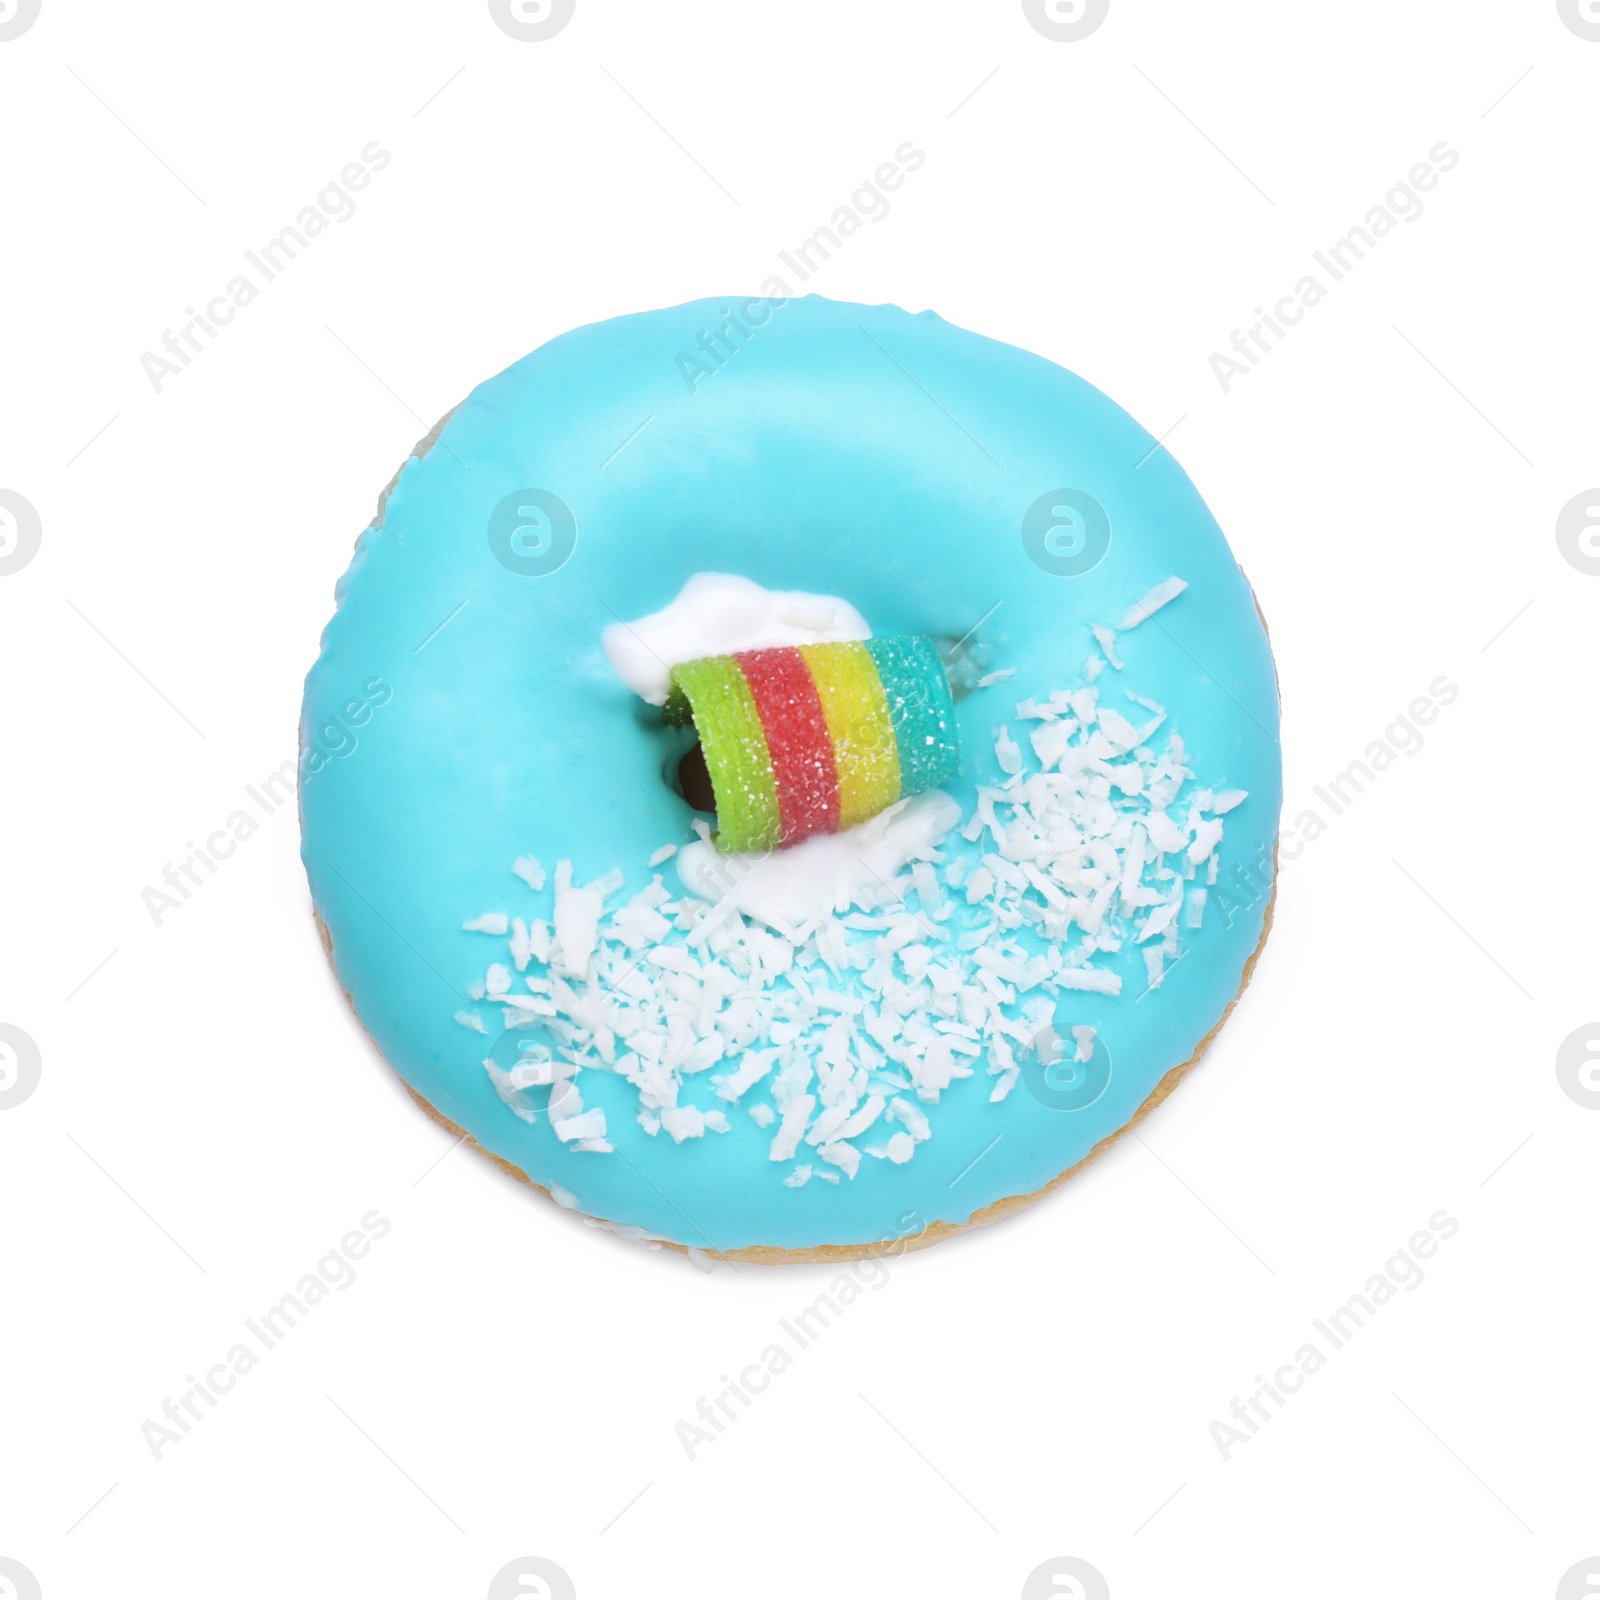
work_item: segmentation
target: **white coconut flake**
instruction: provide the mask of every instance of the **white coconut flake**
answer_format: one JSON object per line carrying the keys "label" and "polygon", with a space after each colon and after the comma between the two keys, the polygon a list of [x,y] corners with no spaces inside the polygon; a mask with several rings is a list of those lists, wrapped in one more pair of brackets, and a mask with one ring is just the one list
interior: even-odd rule
{"label": "white coconut flake", "polygon": [[1114,753],[1118,755],[1124,754],[1139,744],[1140,740],[1138,732],[1126,718],[1112,708],[1102,707],[1099,712],[1098,725],[1101,731],[1110,742]]}
{"label": "white coconut flake", "polygon": [[840,1142],[831,1142],[819,1148],[818,1155],[825,1161],[841,1169],[851,1180],[855,1177],[861,1159],[860,1152],[854,1146]]}
{"label": "white coconut flake", "polygon": [[892,1164],[903,1164],[909,1161],[914,1153],[916,1140],[907,1132],[901,1131],[892,1135],[888,1141],[883,1153]]}
{"label": "white coconut flake", "polygon": [[675,844],[665,844],[650,854],[647,860],[647,866],[652,869],[662,864],[675,855],[679,847]]}
{"label": "white coconut flake", "polygon": [[786,1161],[792,1158],[799,1144],[816,1103],[814,1096],[802,1095],[795,1099],[784,1112],[781,1123],[769,1149],[769,1158],[774,1161]]}
{"label": "white coconut flake", "polygon": [[708,1117],[697,1108],[690,1106],[673,1106],[662,1109],[660,1123],[677,1144],[687,1139],[702,1137],[708,1124]]}
{"label": "white coconut flake", "polygon": [[552,1118],[552,1125],[557,1138],[563,1141],[597,1139],[604,1138],[606,1131],[606,1118],[603,1110],[595,1108],[567,1118]]}
{"label": "white coconut flake", "polygon": [[544,889],[547,881],[545,871],[536,857],[524,856],[513,862],[512,870],[518,876],[536,893]]}
{"label": "white coconut flake", "polygon": [[560,965],[573,974],[585,978],[597,942],[599,921],[604,909],[602,892],[595,886],[575,887],[572,883],[572,867],[570,861],[563,860],[557,864],[555,879],[554,933]]}
{"label": "white coconut flake", "polygon": [[1017,668],[1005,668],[989,672],[978,679],[976,688],[981,689],[989,687],[997,683],[1010,679],[1016,675]]}
{"label": "white coconut flake", "polygon": [[510,1080],[510,1075],[505,1073],[491,1060],[485,1059],[483,1064],[499,1097],[516,1116],[531,1125],[539,1120],[537,1111],[524,1092],[516,1087]]}
{"label": "white coconut flake", "polygon": [[1113,630],[1096,624],[1091,631],[1108,664],[1119,671],[1123,668],[1123,662],[1117,657],[1115,649],[1115,634]]}
{"label": "white coconut flake", "polygon": [[866,1132],[877,1120],[885,1108],[886,1101],[882,1095],[871,1095],[837,1130],[836,1137],[841,1140],[853,1139]]}
{"label": "white coconut flake", "polygon": [[717,1080],[717,1093],[720,1098],[729,1101],[737,1101],[751,1088],[769,1074],[777,1063],[779,1051],[775,1049],[748,1051],[733,1074]]}
{"label": "white coconut flake", "polygon": [[1163,607],[1183,593],[1188,586],[1185,581],[1174,577],[1169,577],[1158,584],[1125,612],[1117,625],[1119,630],[1126,631],[1138,626]]}
{"label": "white coconut flake", "polygon": [[458,1023],[481,1034],[487,1034],[488,1030],[486,1025],[477,1014],[465,1010],[461,1010],[455,1013],[454,1020]]}
{"label": "white coconut flake", "polygon": [[1175,900],[1156,907],[1138,927],[1135,937],[1137,943],[1144,944],[1164,934],[1176,915],[1179,907],[1179,901]]}
{"label": "white coconut flake", "polygon": [[916,1143],[931,1137],[931,1125],[926,1115],[914,1103],[897,1097],[889,1104],[888,1115],[894,1120],[899,1121]]}
{"label": "white coconut flake", "polygon": [[494,935],[503,936],[507,933],[509,924],[507,914],[502,912],[484,914],[463,924],[463,931],[481,932]]}
{"label": "white coconut flake", "polygon": [[1114,996],[1121,993],[1122,981],[1120,974],[1105,969],[1082,967],[1064,969],[1054,976],[1054,983],[1065,989],[1100,993]]}
{"label": "white coconut flake", "polygon": [[1067,753],[1074,730],[1073,724],[1065,720],[1053,719],[1043,723],[1029,734],[1029,739],[1040,768],[1047,771],[1058,766]]}
{"label": "white coconut flake", "polygon": [[1187,833],[1176,825],[1164,810],[1152,810],[1144,817],[1144,823],[1150,842],[1161,855],[1185,849],[1189,841]]}

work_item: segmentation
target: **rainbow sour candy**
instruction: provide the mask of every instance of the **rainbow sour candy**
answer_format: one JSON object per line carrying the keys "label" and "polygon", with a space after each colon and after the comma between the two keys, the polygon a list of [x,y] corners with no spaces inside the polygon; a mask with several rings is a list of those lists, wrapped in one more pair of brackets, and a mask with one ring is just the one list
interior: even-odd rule
{"label": "rainbow sour candy", "polygon": [[755,650],[683,663],[672,670],[672,689],[663,713],[669,724],[695,723],[717,802],[717,848],[727,851],[760,851],[857,825],[904,798],[930,789],[954,776],[959,764],[959,744],[949,683],[937,651],[926,637],[900,637]]}

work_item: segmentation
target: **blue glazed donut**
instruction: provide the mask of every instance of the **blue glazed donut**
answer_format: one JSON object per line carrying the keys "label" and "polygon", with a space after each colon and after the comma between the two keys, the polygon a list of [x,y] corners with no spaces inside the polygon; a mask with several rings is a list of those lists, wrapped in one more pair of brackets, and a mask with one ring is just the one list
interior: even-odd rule
{"label": "blue glazed donut", "polygon": [[[1195,488],[1165,449],[1093,386],[1042,358],[898,308],[774,297],[700,301],[563,334],[473,391],[406,463],[358,544],[305,689],[301,760],[302,856],[337,976],[383,1055],[425,1107],[561,1202],[637,1238],[749,1259],[813,1259],[930,1242],[1037,1195],[1128,1125],[1198,1055],[1240,991],[1269,922],[1281,789],[1275,669],[1251,591]],[[963,766],[937,813],[903,814],[911,843],[849,858],[857,899],[778,915],[749,905],[763,872],[803,898],[834,870],[811,839],[762,862],[719,859],[677,776],[686,738],[612,662],[605,630],[630,623],[645,653],[666,649],[648,621],[706,573],[747,580],[785,627],[837,626],[853,610],[873,634],[935,640],[954,682]],[[836,611],[782,598],[838,597]]]}

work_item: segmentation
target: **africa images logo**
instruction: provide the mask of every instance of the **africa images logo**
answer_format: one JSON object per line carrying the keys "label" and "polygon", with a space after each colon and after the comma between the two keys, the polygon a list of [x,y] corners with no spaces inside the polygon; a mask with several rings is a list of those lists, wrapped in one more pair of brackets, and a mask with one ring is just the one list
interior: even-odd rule
{"label": "africa images logo", "polygon": [[0,0],[0,44],[17,39],[27,32],[40,17],[42,0]]}
{"label": "africa images logo", "polygon": [[38,512],[27,499],[13,491],[0,488],[0,577],[12,575],[26,567],[38,553],[42,540],[42,526]]}
{"label": "africa images logo", "polygon": [[575,16],[576,0],[488,0],[489,12],[496,25],[511,38],[521,42],[543,42],[557,36]]}

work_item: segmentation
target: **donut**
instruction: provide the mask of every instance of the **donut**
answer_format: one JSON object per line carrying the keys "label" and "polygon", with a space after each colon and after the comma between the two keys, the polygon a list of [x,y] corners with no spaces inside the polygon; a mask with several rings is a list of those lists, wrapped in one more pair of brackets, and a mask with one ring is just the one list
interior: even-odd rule
{"label": "donut", "polygon": [[1281,792],[1277,681],[1261,612],[1213,517],[1173,456],[1106,396],[1059,365],[921,313],[791,296],[775,281],[766,297],[705,300],[574,329],[482,384],[413,450],[359,540],[304,691],[300,760],[301,846],[316,918],[339,984],[377,1048],[425,1111],[562,1206],[632,1241],[711,1259],[791,1263],[921,1247],[1007,1214],[1052,1189],[1162,1100],[1215,1035],[1247,981],[1271,921]]}

